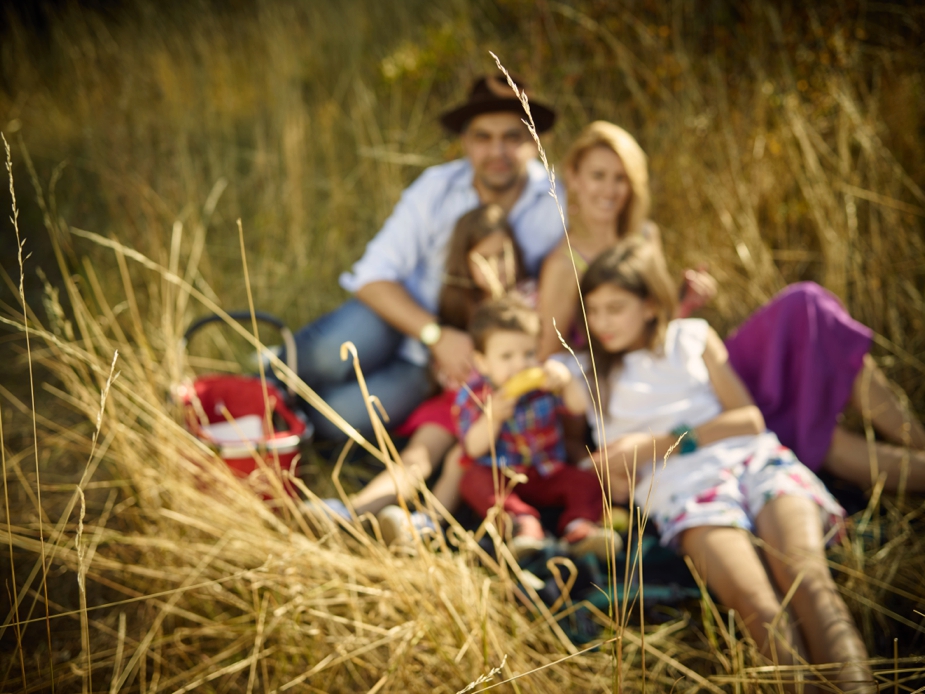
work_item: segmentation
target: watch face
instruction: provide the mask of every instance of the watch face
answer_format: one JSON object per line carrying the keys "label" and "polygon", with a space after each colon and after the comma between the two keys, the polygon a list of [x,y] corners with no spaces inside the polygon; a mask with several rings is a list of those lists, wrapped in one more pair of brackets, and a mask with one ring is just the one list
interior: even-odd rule
{"label": "watch face", "polygon": [[435,323],[429,323],[421,330],[420,337],[421,340],[425,345],[430,346],[434,345],[439,340],[441,333],[441,329],[439,325]]}

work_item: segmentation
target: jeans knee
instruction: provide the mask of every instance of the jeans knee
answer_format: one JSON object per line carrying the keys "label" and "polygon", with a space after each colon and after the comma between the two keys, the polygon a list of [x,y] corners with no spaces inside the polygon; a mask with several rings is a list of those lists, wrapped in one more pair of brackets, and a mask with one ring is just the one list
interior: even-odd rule
{"label": "jeans knee", "polygon": [[346,381],[353,376],[354,370],[352,359],[341,360],[340,351],[342,341],[339,335],[317,331],[310,324],[295,334],[297,361],[297,370],[301,378],[311,386],[323,383],[338,383]]}
{"label": "jeans knee", "polygon": [[354,299],[303,327],[294,335],[298,361],[298,373],[309,385],[332,384],[346,382],[354,379],[354,364],[351,358],[341,359],[341,347],[346,342],[352,342],[357,349],[363,366],[368,369],[375,370],[393,358],[395,351],[401,343],[403,336],[362,303]]}
{"label": "jeans knee", "polygon": [[[344,430],[321,413],[315,410],[311,410],[309,418],[314,426],[316,438],[333,443],[344,443],[350,438]],[[360,432],[360,434],[367,438],[372,433],[369,426],[369,431],[365,431],[363,426],[348,420],[348,423]]]}

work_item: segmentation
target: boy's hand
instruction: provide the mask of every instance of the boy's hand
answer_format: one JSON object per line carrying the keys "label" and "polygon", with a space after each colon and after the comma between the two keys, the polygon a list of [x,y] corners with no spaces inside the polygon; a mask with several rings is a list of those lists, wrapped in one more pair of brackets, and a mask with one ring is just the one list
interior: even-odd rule
{"label": "boy's hand", "polygon": [[494,423],[497,425],[509,419],[513,416],[517,400],[517,398],[513,398],[506,396],[503,389],[496,389],[491,396],[491,417]]}
{"label": "boy's hand", "polygon": [[560,361],[552,359],[548,359],[543,365],[543,369],[546,375],[546,379],[545,388],[553,392],[559,392],[568,385],[573,379],[571,372],[565,364]]}

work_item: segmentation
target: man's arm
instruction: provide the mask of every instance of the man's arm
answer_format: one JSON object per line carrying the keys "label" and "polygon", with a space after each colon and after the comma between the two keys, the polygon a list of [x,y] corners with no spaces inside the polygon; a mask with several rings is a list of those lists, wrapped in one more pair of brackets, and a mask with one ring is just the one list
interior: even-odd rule
{"label": "man's arm", "polygon": [[[363,256],[354,266],[352,271],[341,275],[341,285],[397,330],[415,339],[419,338],[422,328],[429,323],[438,322],[434,314],[410,295],[402,283],[411,276],[429,251],[434,222],[429,211],[433,201],[445,193],[446,171],[442,166],[429,168],[405,191],[381,229],[367,246]],[[468,336],[458,331],[443,329],[439,342],[430,347],[437,366],[452,382],[463,383],[469,375],[472,347]]]}
{"label": "man's arm", "polygon": [[[417,339],[425,325],[434,322],[439,322],[437,317],[418,304],[401,284],[391,281],[374,281],[359,288],[356,293],[357,298],[368,306],[393,327],[403,333]],[[444,325],[441,330],[440,338],[430,349],[438,368],[453,381],[464,383],[470,374],[473,348],[471,337],[466,333]]]}
{"label": "man's arm", "polygon": [[432,322],[438,322],[437,317],[422,307],[408,292],[403,285],[395,281],[380,280],[371,282],[360,287],[356,292],[356,297],[397,330],[411,337],[418,338],[423,327]]}

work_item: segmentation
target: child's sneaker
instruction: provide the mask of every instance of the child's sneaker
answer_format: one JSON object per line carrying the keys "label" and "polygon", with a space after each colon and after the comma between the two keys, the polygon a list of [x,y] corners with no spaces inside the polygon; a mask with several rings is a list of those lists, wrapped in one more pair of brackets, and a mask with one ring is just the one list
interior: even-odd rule
{"label": "child's sneaker", "polygon": [[414,511],[407,513],[397,505],[389,505],[380,512],[377,517],[384,541],[387,546],[396,545],[409,545],[413,543],[413,533],[412,528],[417,530],[418,534],[424,539],[436,536],[438,529],[436,524],[430,516],[420,511]]}
{"label": "child's sneaker", "polygon": [[515,560],[519,562],[524,558],[541,550],[546,544],[545,534],[539,520],[532,515],[523,515],[514,518],[513,536],[508,545]]}
{"label": "child's sneaker", "polygon": [[340,499],[332,498],[321,499],[320,502],[310,501],[306,501],[303,505],[303,510],[310,522],[314,527],[314,531],[319,531],[323,528],[331,526],[337,527],[336,519],[339,518],[350,524],[353,519],[347,507]]}
{"label": "child's sneaker", "polygon": [[594,554],[601,562],[606,562],[608,554],[615,555],[623,549],[623,544],[621,536],[613,530],[604,528],[597,524],[585,519],[577,519],[572,521],[566,526],[563,538],[568,545],[569,552],[577,557],[586,554]]}

